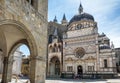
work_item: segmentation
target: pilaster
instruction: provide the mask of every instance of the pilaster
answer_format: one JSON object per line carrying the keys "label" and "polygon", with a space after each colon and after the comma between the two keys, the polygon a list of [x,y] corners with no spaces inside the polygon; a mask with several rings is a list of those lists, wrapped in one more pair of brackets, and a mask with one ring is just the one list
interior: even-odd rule
{"label": "pilaster", "polygon": [[8,83],[7,76],[8,63],[8,57],[4,57],[4,59],[3,64],[4,64],[3,68],[2,81],[1,83]]}
{"label": "pilaster", "polygon": [[[33,83],[45,83],[46,75],[46,60],[39,56],[35,56],[37,57],[32,57],[30,60],[30,66],[31,64],[30,69],[30,77],[31,75],[30,80],[31,78],[30,82]],[[35,71],[35,72],[34,73],[34,71]]]}
{"label": "pilaster", "polygon": [[13,60],[13,56],[12,58],[4,57],[3,65],[4,64],[3,70],[2,83],[6,83],[11,82],[12,76],[12,68]]}

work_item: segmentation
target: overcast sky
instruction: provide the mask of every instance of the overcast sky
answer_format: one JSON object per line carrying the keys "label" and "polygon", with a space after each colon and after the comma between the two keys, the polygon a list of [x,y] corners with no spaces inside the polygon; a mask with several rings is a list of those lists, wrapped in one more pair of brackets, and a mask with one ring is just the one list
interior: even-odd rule
{"label": "overcast sky", "polygon": [[[103,31],[110,39],[114,43],[115,47],[120,47],[120,0],[81,0],[81,2],[83,6],[84,10],[83,11],[90,14],[94,16],[95,20],[98,24],[99,31],[100,35]],[[48,17],[48,21],[53,21],[53,20],[56,14],[58,22],[61,23],[62,18],[64,13],[66,14],[66,17],[68,21],[76,14],[78,14],[78,9],[80,2],[80,0],[49,0],[49,6]]]}

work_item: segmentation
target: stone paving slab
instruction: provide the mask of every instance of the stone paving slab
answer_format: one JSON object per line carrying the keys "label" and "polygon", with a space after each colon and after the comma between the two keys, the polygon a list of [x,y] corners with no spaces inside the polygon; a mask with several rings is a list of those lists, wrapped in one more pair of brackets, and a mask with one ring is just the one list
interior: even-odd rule
{"label": "stone paving slab", "polygon": [[94,80],[46,80],[46,83],[120,83],[120,79],[110,79],[100,80],[96,80],[92,79]]}
{"label": "stone paving slab", "polygon": [[[78,80],[66,79],[56,80],[52,80],[48,79],[50,80],[46,80],[46,83],[120,83],[120,79],[112,79],[98,80],[93,80],[95,79],[91,80],[87,80],[89,79],[85,80],[86,79],[82,80]],[[12,82],[7,82],[10,83],[31,83],[26,81],[29,79],[21,79],[16,82],[16,80],[14,79],[12,79]],[[1,80],[0,79],[0,81],[1,81]]]}

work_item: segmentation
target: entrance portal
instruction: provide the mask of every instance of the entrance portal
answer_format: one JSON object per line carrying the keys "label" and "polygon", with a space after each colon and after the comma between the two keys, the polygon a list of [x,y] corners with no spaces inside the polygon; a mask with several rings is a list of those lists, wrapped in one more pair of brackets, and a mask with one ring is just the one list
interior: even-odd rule
{"label": "entrance portal", "polygon": [[83,74],[83,69],[81,65],[80,65],[77,67],[78,75]]}
{"label": "entrance portal", "polygon": [[58,58],[59,57],[53,57],[50,62],[50,76],[53,76],[60,75],[60,62]]}

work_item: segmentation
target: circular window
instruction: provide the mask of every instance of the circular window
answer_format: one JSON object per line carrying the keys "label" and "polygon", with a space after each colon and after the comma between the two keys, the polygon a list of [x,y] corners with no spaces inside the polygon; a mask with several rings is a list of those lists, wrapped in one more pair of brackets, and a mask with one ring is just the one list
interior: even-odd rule
{"label": "circular window", "polygon": [[81,58],[85,55],[85,51],[84,48],[80,47],[81,48],[77,48],[75,51],[75,57],[80,58]]}

